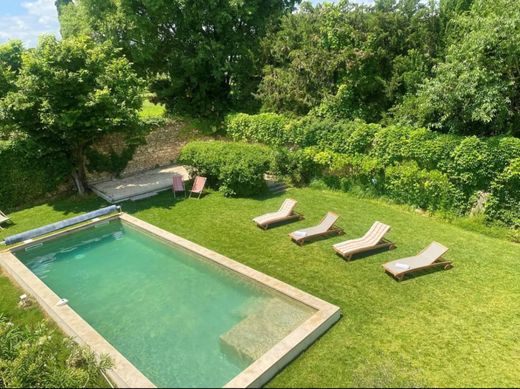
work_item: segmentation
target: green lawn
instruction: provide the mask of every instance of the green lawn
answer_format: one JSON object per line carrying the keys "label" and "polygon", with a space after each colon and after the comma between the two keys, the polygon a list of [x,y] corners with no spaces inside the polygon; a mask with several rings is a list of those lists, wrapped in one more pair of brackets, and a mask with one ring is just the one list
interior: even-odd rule
{"label": "green lawn", "polygon": [[[277,278],[341,307],[343,318],[308,350],[276,377],[268,385],[295,387],[420,385],[425,386],[516,386],[520,379],[520,371],[516,368],[520,359],[520,245],[472,232],[444,222],[377,201],[357,198],[344,193],[309,189],[291,189],[288,195],[300,201],[296,209],[305,215],[306,220],[265,231],[256,228],[250,218],[278,208],[284,196],[253,199],[227,199],[213,192],[198,201],[193,199],[174,201],[170,193],[123,205],[125,211]],[[447,258],[454,261],[453,270],[429,272],[398,283],[384,273],[380,265],[386,261],[414,254],[433,240],[437,240],[450,248]],[[0,233],[0,237],[97,208],[104,203],[91,197],[83,200],[72,199],[59,201],[10,214],[17,224]],[[393,226],[388,238],[397,243],[397,249],[348,262],[335,255],[331,247],[333,243],[362,235],[376,219]],[[346,235],[323,240],[300,247],[290,241],[287,234],[296,229],[315,224],[328,210],[337,212],[341,217],[338,224],[346,230]]]}
{"label": "green lawn", "polygon": [[143,106],[139,114],[142,119],[151,118],[160,118],[165,116],[166,110],[164,106],[160,104],[155,104],[150,101],[146,98],[143,101]]}

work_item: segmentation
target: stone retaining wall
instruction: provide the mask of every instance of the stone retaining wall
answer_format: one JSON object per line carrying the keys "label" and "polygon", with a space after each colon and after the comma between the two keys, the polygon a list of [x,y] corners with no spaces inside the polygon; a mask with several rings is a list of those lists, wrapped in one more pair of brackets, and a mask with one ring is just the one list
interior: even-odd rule
{"label": "stone retaining wall", "polygon": [[[151,131],[146,137],[145,144],[139,146],[135,152],[132,159],[121,174],[124,177],[140,172],[174,163],[178,156],[181,148],[189,141],[195,138],[199,139],[204,137],[197,133],[196,130],[186,130],[186,123],[179,120],[171,119],[165,124]],[[113,151],[120,154],[126,147],[123,137],[118,134],[113,134],[106,137],[98,143],[95,147],[97,151],[103,154],[109,154]],[[98,182],[114,178],[112,174],[105,172],[101,173],[93,172],[89,172],[88,177],[89,182]]]}

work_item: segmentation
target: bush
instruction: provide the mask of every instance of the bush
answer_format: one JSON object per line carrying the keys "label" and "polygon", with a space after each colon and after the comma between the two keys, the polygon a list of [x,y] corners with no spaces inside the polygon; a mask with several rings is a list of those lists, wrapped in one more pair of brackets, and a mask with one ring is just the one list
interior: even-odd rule
{"label": "bush", "polygon": [[67,160],[63,155],[55,153],[41,154],[42,152],[37,145],[28,140],[19,140],[15,142],[7,142],[0,145],[0,175],[1,179],[0,192],[0,203],[4,211],[39,200],[46,195],[57,190],[60,185],[66,181],[68,174]]}
{"label": "bush", "polygon": [[375,134],[374,140],[372,145],[371,154],[373,157],[378,159],[384,164],[388,166],[396,162],[401,162],[406,156],[406,146],[411,134],[412,129],[407,127],[389,126],[390,127],[383,128]]}
{"label": "bush", "polygon": [[515,158],[510,164],[496,179],[491,186],[491,194],[487,203],[485,210],[486,215],[489,220],[497,220],[520,229],[520,158]]}
{"label": "bush", "polygon": [[391,166],[386,169],[385,186],[387,196],[400,203],[405,203],[423,209],[432,211],[441,210],[451,210],[454,200],[457,196],[456,191],[446,175],[436,170],[426,170],[422,169],[414,162],[405,162],[407,163]]}
{"label": "bush", "polygon": [[266,186],[264,178],[264,173],[269,170],[273,158],[271,149],[265,146],[235,142],[213,141],[202,142],[202,141],[188,143],[181,151],[178,162],[189,165],[193,174],[201,175],[208,178],[208,184],[218,189],[227,196],[245,196],[254,195],[265,191]]}
{"label": "bush", "polygon": [[292,151],[285,148],[282,148],[275,151],[273,155],[273,162],[270,170],[274,174],[288,179],[293,185],[302,185],[310,183],[312,179],[320,174],[319,166],[314,161],[315,150],[311,148],[299,149]]}
{"label": "bush", "polygon": [[429,170],[439,170],[445,173],[450,163],[452,153],[463,139],[459,136],[448,134],[439,134],[424,128],[413,130],[410,133],[403,152],[405,159],[416,161],[421,168]]}
{"label": "bush", "polygon": [[289,119],[282,115],[271,113],[264,113],[256,115],[251,115],[241,113],[228,115],[225,120],[225,125],[227,133],[234,141],[241,141],[257,143],[263,143],[268,145],[277,146],[286,145],[289,141],[289,135],[285,129],[286,125],[289,123]]}
{"label": "bush", "polygon": [[494,157],[491,153],[487,144],[475,136],[464,138],[458,146],[454,150],[451,156],[451,160],[447,170],[451,182],[464,193],[467,199],[478,190],[488,190],[494,174],[493,168],[494,162]]}
{"label": "bush", "polygon": [[[360,120],[349,121],[318,117],[312,114],[296,119],[274,114],[248,115],[232,115],[228,132],[236,139],[261,142],[278,147],[272,167],[274,173],[286,177],[296,184],[307,184],[316,178],[331,187],[347,190],[354,188],[379,195],[389,191],[388,195],[402,202],[408,202],[412,205],[431,210],[451,210],[460,213],[468,211],[479,191],[487,192],[498,175],[516,158],[520,158],[520,139],[506,136],[488,138],[483,140],[474,136],[465,137],[451,134],[443,134],[423,128],[416,128],[394,125],[383,127],[378,124],[368,124]],[[415,191],[425,190],[424,197],[405,188],[404,181]],[[499,220],[511,222],[511,217],[500,215]],[[386,172],[391,174],[391,181],[385,184]],[[440,199],[434,196],[436,188],[440,190]],[[488,219],[498,213],[491,210]],[[503,212],[509,213],[507,205]],[[397,163],[400,168],[391,168]],[[413,184],[414,177],[419,181]]]}
{"label": "bush", "polygon": [[496,172],[502,172],[511,162],[513,160],[520,157],[520,138],[510,137],[495,137],[489,139],[487,143],[491,154],[494,160],[493,169]]}
{"label": "bush", "polygon": [[67,339],[64,348],[62,343],[57,341],[56,335],[42,322],[34,329],[18,326],[8,321],[4,316],[0,315],[0,387],[99,387],[100,373],[112,367],[112,361],[103,354],[98,361],[94,353],[88,349],[80,346]]}

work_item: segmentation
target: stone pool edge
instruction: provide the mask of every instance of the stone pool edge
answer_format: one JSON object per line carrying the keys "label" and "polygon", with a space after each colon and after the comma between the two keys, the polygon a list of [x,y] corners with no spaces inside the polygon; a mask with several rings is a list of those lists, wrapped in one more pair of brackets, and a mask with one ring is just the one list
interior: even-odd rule
{"label": "stone pool edge", "polygon": [[[316,310],[312,316],[225,385],[224,388],[247,387],[260,387],[266,383],[331,327],[341,316],[340,308],[267,275],[190,241],[125,213],[121,213],[106,219],[119,219],[170,244],[177,245],[230,270]],[[98,354],[107,354],[114,360],[114,367],[107,371],[108,378],[118,387],[155,388],[153,383],[68,305],[55,306],[60,298],[22,263],[12,252],[17,251],[29,246],[80,230],[105,221],[103,220],[51,235],[37,240],[0,251],[0,267],[24,290],[35,298],[44,310],[66,334],[80,344],[87,345]]]}

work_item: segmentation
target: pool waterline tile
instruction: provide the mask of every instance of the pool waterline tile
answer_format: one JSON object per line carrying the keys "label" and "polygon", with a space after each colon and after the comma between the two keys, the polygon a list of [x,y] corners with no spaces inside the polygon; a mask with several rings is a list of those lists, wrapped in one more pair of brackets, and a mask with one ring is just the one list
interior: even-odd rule
{"label": "pool waterline tile", "polygon": [[[316,310],[312,316],[229,382],[225,387],[256,387],[264,384],[337,321],[340,316],[339,308],[275,279],[194,243],[126,214],[122,214],[118,217],[122,222],[175,246],[179,246],[201,256],[210,261],[241,275],[281,294]],[[0,253],[0,263],[13,279],[31,294],[35,296],[46,311],[55,319],[65,332],[81,343],[91,346],[96,352],[109,354],[116,361],[116,366],[108,374],[117,386],[140,387],[153,387],[152,382],[148,379],[77,314],[69,306],[55,307],[59,297],[53,292],[10,252]],[[21,245],[17,250],[25,248]]]}

